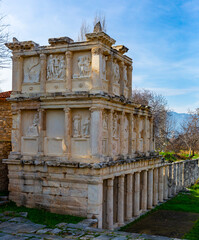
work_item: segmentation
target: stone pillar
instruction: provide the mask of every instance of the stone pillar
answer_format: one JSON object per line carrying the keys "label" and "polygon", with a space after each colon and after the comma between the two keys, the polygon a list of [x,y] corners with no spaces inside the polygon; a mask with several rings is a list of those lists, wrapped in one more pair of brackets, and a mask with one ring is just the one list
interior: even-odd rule
{"label": "stone pillar", "polygon": [[110,110],[109,115],[109,120],[108,125],[109,123],[108,128],[108,154],[111,158],[113,154],[112,155],[112,150],[113,134],[113,110]]}
{"label": "stone pillar", "polygon": [[168,166],[165,166],[164,169],[164,199],[168,199]]}
{"label": "stone pillar", "polygon": [[93,107],[91,109],[90,107],[91,115],[91,148],[92,158],[95,159],[95,158],[99,159],[99,158],[102,154],[102,130],[101,132],[102,126],[102,110],[101,108]]}
{"label": "stone pillar", "polygon": [[92,88],[91,92],[95,93],[101,91],[102,91],[102,68],[103,70],[102,66],[103,62],[102,55],[103,51],[102,48],[96,47],[94,48],[92,48],[92,81]]}
{"label": "stone pillar", "polygon": [[107,62],[107,71],[106,75],[109,83],[108,84],[108,90],[109,94],[113,94],[113,84],[114,80],[113,67],[113,56],[111,53],[108,57]]}
{"label": "stone pillar", "polygon": [[40,80],[40,90],[43,94],[44,93],[46,92],[46,88],[47,72],[47,58],[46,54],[40,54],[40,63],[41,67]]}
{"label": "stone pillar", "polygon": [[124,175],[120,175],[122,176],[119,176],[118,194],[118,224],[119,226],[123,225],[124,221]]}
{"label": "stone pillar", "polygon": [[39,120],[38,135],[39,133],[38,138],[38,155],[43,155],[44,153],[44,109],[40,109],[42,108],[38,109],[39,115]]}
{"label": "stone pillar", "polygon": [[135,172],[134,177],[135,175],[134,180],[134,216],[139,216],[140,212],[140,172]]}
{"label": "stone pillar", "polygon": [[173,163],[173,178],[172,176],[173,180],[173,195],[176,195],[176,165],[177,164]]}
{"label": "stone pillar", "polygon": [[153,181],[153,204],[155,207],[158,203],[158,168],[156,168],[152,171],[154,172],[154,175],[153,178],[154,176]]}
{"label": "stone pillar", "polygon": [[108,229],[112,230],[113,228],[113,179],[108,179],[107,182],[107,219]]}
{"label": "stone pillar", "polygon": [[132,217],[133,208],[132,210],[133,204],[133,174],[128,174],[127,177],[127,193],[126,204],[127,202],[126,207],[126,216],[127,220],[130,220]]}
{"label": "stone pillar", "polygon": [[170,164],[169,167],[169,172],[168,177],[169,175],[168,180],[168,197],[172,197],[172,182],[173,184],[172,175],[172,164]]}
{"label": "stone pillar", "polygon": [[12,92],[13,90],[12,94],[19,93],[20,93],[22,88],[23,74],[23,58],[20,56],[13,55],[12,60],[13,60],[12,75]]}
{"label": "stone pillar", "polygon": [[176,163],[176,192],[179,192],[179,163]]}
{"label": "stone pillar", "polygon": [[65,135],[64,133],[65,145],[64,152],[66,157],[68,158],[66,159],[70,159],[71,153],[71,132],[72,130],[71,121],[72,123],[71,118],[71,112],[70,108],[66,107],[64,108],[65,116]]}
{"label": "stone pillar", "polygon": [[147,209],[147,170],[144,170],[142,173],[142,192],[141,207],[142,211],[146,211]]}
{"label": "stone pillar", "polygon": [[103,182],[98,182],[100,183],[96,183],[88,184],[88,207],[87,218],[92,218],[93,216],[97,218],[98,220],[98,228],[102,228],[102,213],[103,195]]}
{"label": "stone pillar", "polygon": [[132,66],[128,66],[127,72],[128,84],[128,98],[131,99],[132,97],[132,75],[133,67]]}
{"label": "stone pillar", "polygon": [[12,111],[12,133],[11,137],[12,147],[12,154],[20,154],[21,152],[21,110],[16,110],[18,111]]}
{"label": "stone pillar", "polygon": [[150,209],[152,208],[153,204],[153,169],[149,169],[151,170],[148,170],[148,175],[147,173],[148,180],[148,182],[147,189],[148,187],[147,192],[147,208]]}
{"label": "stone pillar", "polygon": [[72,52],[70,51],[66,51],[65,55],[66,63],[66,90],[70,92],[71,90],[72,92]]}
{"label": "stone pillar", "polygon": [[158,174],[159,178],[158,191],[158,196],[159,202],[163,202],[163,191],[164,187],[163,178],[163,167],[160,167],[159,170]]}

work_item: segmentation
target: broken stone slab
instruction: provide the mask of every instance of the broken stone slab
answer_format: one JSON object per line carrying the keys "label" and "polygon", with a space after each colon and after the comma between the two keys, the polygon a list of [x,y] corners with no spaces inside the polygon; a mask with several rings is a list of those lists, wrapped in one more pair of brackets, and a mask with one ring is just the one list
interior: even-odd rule
{"label": "broken stone slab", "polygon": [[64,223],[60,223],[54,226],[58,227],[56,228],[66,228],[68,225],[68,223],[66,223],[62,222]]}

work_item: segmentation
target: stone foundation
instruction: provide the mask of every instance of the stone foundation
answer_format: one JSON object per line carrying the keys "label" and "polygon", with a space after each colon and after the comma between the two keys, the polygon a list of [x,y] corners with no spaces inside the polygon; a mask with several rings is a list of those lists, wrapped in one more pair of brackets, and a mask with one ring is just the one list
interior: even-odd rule
{"label": "stone foundation", "polygon": [[126,160],[98,165],[92,165],[86,166],[70,163],[53,161],[43,162],[38,160],[32,161],[17,162],[16,160],[12,162],[7,162],[9,167],[9,182],[10,200],[14,201],[19,205],[24,205],[28,207],[33,207],[45,209],[55,213],[68,214],[90,218],[98,218],[98,227],[112,229],[123,225],[134,217],[137,216],[161,202],[173,196],[185,187],[189,186],[197,180],[198,176],[198,160],[192,160],[182,161],[170,164],[166,163],[159,157],[144,159],[136,159]]}

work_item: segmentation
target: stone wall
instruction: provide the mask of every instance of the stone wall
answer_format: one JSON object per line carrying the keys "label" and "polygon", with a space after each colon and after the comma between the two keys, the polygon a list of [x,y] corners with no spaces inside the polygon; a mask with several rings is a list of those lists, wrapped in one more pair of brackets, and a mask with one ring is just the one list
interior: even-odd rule
{"label": "stone wall", "polygon": [[8,157],[9,154],[11,150],[11,135],[12,121],[11,108],[11,104],[7,101],[6,100],[7,97],[9,97],[11,92],[3,92],[5,93],[0,93],[0,191],[4,191],[8,189],[8,181],[7,174],[8,170],[7,169],[7,165],[2,163],[2,160]]}

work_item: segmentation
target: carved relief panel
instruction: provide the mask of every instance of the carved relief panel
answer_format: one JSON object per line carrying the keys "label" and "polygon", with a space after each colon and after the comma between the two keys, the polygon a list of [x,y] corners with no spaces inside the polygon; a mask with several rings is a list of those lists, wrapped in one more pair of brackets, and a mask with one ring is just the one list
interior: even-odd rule
{"label": "carved relief panel", "polygon": [[77,52],[73,54],[73,70],[72,79],[73,77],[72,84],[72,89],[75,91],[81,91],[90,90],[91,88],[91,79],[90,81],[91,75],[91,52]]}
{"label": "carved relief panel", "polygon": [[120,119],[121,121],[121,116],[116,112],[114,112],[113,117],[113,154],[116,155],[120,153],[120,129],[121,124]]}
{"label": "carved relief panel", "polygon": [[108,112],[105,110],[104,109],[102,120],[102,126],[103,130],[102,141],[102,153],[105,155],[109,154],[108,153],[108,126],[109,128],[108,119]]}
{"label": "carved relief panel", "polygon": [[73,158],[80,157],[86,157],[84,156],[90,157],[90,111],[87,109],[73,109],[72,112],[72,156]]}
{"label": "carved relief panel", "polygon": [[120,83],[119,85],[120,77],[120,68],[118,63],[116,59],[113,61],[113,76],[114,80],[113,85],[113,92],[114,94],[119,96],[120,94]]}
{"label": "carved relief panel", "polygon": [[34,83],[38,83],[40,80],[40,61],[39,57],[31,57],[27,58],[24,58],[24,81],[22,82],[26,83],[30,83],[28,84]]}
{"label": "carved relief panel", "polygon": [[127,115],[125,115],[124,118],[124,143],[123,147],[124,145],[124,151],[123,149],[124,154],[128,154],[129,139],[129,120]]}
{"label": "carved relief panel", "polygon": [[39,125],[39,119],[38,112],[35,110],[24,110],[23,112],[22,110],[21,126],[22,130],[21,149],[22,154],[26,154],[30,155],[37,154],[38,150],[38,139],[39,131],[38,133]]}
{"label": "carved relief panel", "polygon": [[65,58],[64,54],[52,54],[48,56],[47,63],[47,81],[63,81],[65,78]]}

